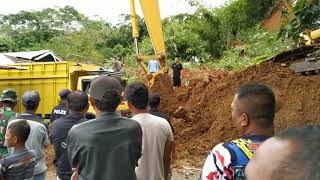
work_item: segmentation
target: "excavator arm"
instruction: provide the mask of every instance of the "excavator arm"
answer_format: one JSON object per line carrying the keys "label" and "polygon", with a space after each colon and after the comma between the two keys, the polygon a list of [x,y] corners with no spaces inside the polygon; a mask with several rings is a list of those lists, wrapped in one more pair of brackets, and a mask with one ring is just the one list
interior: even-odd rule
{"label": "excavator arm", "polygon": [[[139,32],[136,12],[135,7],[135,0],[130,0],[132,23],[133,35],[135,48],[136,56],[137,61],[144,71],[146,75],[150,87],[154,82],[155,77],[161,75],[168,73],[168,68],[166,60],[166,53],[163,34],[159,7],[158,0],[140,0],[140,3],[143,14],[148,31],[154,51],[154,54],[150,55],[144,55],[140,53],[138,41],[139,37]],[[145,63],[151,59],[155,59],[155,60],[159,61],[160,70],[157,73],[151,74],[148,69]]]}

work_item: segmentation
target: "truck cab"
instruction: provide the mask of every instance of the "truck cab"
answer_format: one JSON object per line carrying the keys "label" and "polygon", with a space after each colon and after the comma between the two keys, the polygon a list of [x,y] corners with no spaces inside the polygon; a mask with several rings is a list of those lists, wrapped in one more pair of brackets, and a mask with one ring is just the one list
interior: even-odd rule
{"label": "truck cab", "polygon": [[[89,92],[90,86],[90,84],[92,80],[100,76],[114,76],[112,72],[104,72],[103,74],[99,75],[84,76],[80,76],[78,79],[77,90],[80,90],[86,92],[90,97],[90,90]],[[129,117],[131,116],[131,114],[128,108],[127,102],[126,101],[122,101],[120,105],[118,106],[117,111],[121,113],[122,116]],[[127,79],[116,76],[119,79],[124,91],[127,84]],[[88,110],[88,117],[91,118],[93,117],[95,113],[91,104]]]}

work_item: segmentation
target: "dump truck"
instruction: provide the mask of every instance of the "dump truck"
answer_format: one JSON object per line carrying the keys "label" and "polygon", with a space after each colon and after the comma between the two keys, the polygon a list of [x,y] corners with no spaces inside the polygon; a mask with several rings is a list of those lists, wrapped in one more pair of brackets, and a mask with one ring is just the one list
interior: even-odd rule
{"label": "dump truck", "polygon": [[[24,92],[32,90],[39,92],[41,99],[40,104],[36,113],[42,117],[48,119],[54,106],[58,104],[60,100],[59,93],[61,89],[67,88],[72,91],[77,90],[81,90],[89,93],[89,89],[92,79],[101,76],[111,76],[118,77],[121,81],[122,85],[126,86],[126,80],[120,73],[108,71],[101,67],[94,65],[83,64],[72,62],[64,61],[60,62],[26,63],[22,63],[6,65],[0,65],[0,91],[1,91],[7,88],[12,88],[16,90],[18,94],[18,98],[21,98]],[[118,109],[125,117],[129,112],[125,102],[119,105]],[[23,112],[24,108],[19,100],[16,110],[19,112]],[[90,107],[88,112],[93,113],[93,109]]]}

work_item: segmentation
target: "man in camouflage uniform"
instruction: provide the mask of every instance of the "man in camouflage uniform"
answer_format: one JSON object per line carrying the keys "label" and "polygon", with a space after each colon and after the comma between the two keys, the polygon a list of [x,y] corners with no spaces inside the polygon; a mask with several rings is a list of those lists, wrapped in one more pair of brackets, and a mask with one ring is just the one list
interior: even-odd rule
{"label": "man in camouflage uniform", "polygon": [[4,89],[0,97],[0,101],[1,105],[0,110],[0,158],[8,154],[8,151],[4,144],[5,140],[5,134],[7,126],[9,120],[17,116],[17,113],[14,112],[14,110],[17,104],[17,94],[15,90],[13,89]]}

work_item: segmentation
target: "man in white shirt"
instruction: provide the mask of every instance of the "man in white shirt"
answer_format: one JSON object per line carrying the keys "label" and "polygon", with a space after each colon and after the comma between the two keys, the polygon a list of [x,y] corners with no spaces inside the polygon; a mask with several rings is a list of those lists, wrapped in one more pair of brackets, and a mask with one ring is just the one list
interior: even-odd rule
{"label": "man in white shirt", "polygon": [[129,108],[133,115],[132,119],[138,122],[141,126],[143,134],[142,145],[142,156],[139,160],[136,170],[137,180],[167,180],[170,167],[170,157],[172,148],[173,138],[173,134],[170,126],[168,122],[164,119],[150,114],[147,109],[148,105],[149,96],[148,89],[144,84],[140,83],[134,83],[126,87],[126,99],[127,99]]}
{"label": "man in white shirt", "polygon": [[157,60],[149,60],[148,65],[148,69],[151,74],[155,73],[159,71],[159,64]]}

